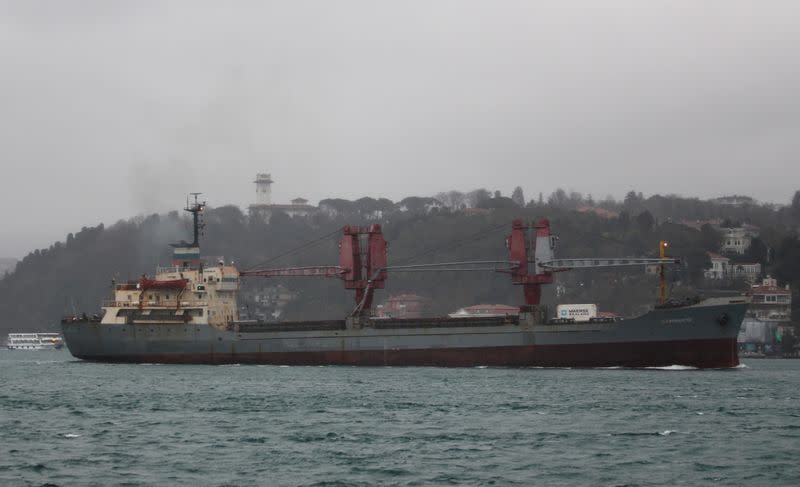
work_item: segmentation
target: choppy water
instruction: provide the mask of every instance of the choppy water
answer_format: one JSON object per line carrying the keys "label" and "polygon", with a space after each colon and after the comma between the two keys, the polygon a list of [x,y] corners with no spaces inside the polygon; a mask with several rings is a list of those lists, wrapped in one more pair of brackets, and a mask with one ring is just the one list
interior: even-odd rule
{"label": "choppy water", "polygon": [[0,355],[0,485],[284,485],[288,486],[405,485],[800,485],[800,360],[750,360],[745,368],[725,371],[599,369],[595,370],[477,368],[464,369],[241,366],[106,365],[75,361],[66,351],[26,352],[1,350]]}

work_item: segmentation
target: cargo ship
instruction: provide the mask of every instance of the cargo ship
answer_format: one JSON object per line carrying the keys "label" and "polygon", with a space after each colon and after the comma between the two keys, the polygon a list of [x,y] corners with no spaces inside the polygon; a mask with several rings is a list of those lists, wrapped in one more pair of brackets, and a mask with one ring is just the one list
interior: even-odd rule
{"label": "cargo ship", "polygon": [[[63,337],[71,354],[80,359],[105,362],[220,364],[241,363],[293,365],[582,367],[651,367],[682,365],[703,368],[725,368],[738,366],[736,339],[748,304],[747,297],[717,298],[676,303],[666,300],[663,279],[660,304],[639,317],[574,319],[548,315],[548,307],[540,304],[541,286],[552,283],[554,273],[574,269],[603,267],[659,265],[663,277],[664,267],[678,262],[662,255],[656,259],[554,259],[555,238],[546,219],[530,224],[516,220],[506,241],[511,257],[506,261],[481,261],[392,266],[387,263],[386,244],[379,225],[343,228],[339,265],[241,271],[221,260],[211,265],[202,263],[199,242],[199,216],[205,204],[196,201],[185,209],[193,214],[194,241],[174,244],[172,266],[159,268],[151,279],[144,275],[138,281],[115,284],[113,299],[104,303],[101,317],[62,320]],[[425,270],[491,270],[510,274],[512,283],[523,287],[525,300],[518,315],[397,319],[372,317],[370,311],[374,290],[383,288],[389,273]],[[355,290],[355,307],[348,316],[324,321],[266,322],[239,319],[237,297],[242,277],[324,277],[341,279],[347,289]]]}

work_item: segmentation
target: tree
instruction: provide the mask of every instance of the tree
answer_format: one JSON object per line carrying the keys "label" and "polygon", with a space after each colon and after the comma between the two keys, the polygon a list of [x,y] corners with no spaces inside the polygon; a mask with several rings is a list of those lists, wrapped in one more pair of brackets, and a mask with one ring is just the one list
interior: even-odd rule
{"label": "tree", "polygon": [[511,198],[503,197],[501,196],[482,201],[478,206],[478,208],[491,209],[511,209],[518,208],[518,206]]}
{"label": "tree", "polygon": [[363,197],[353,202],[354,208],[358,215],[367,218],[373,218],[380,217],[384,214],[390,212],[394,209],[394,203],[390,200],[383,198],[376,199],[371,197]]}
{"label": "tree", "polygon": [[639,229],[643,233],[650,233],[655,225],[655,219],[649,211],[645,210],[636,217],[636,223]]}
{"label": "tree", "polygon": [[319,202],[319,208],[326,212],[333,214],[344,216],[351,215],[354,211],[354,203],[348,200],[339,198],[333,198],[329,199],[324,199]]}
{"label": "tree", "polygon": [[639,208],[642,204],[644,200],[642,193],[637,193],[631,189],[626,195],[624,199],[624,206],[628,209],[634,209]]}
{"label": "tree", "polygon": [[617,219],[620,229],[625,233],[630,227],[630,215],[628,211],[622,210],[619,214]]}
{"label": "tree", "polygon": [[721,234],[709,224],[705,223],[700,229],[700,242],[704,249],[708,251],[718,251],[722,243],[723,238]]}
{"label": "tree", "polygon": [[558,188],[548,197],[547,204],[551,206],[559,208],[563,208],[567,205],[568,197],[566,193],[562,188]]}
{"label": "tree", "polygon": [[749,248],[745,252],[744,257],[748,262],[766,264],[768,259],[768,249],[765,243],[759,238],[757,237],[752,239]]}
{"label": "tree", "polygon": [[525,200],[521,186],[516,186],[512,193],[511,198],[518,206],[523,207],[525,206]]}
{"label": "tree", "polygon": [[446,207],[452,210],[457,210],[462,209],[466,200],[466,196],[463,192],[456,191],[445,192],[439,193],[434,197]]}
{"label": "tree", "polygon": [[442,202],[434,198],[428,197],[406,197],[395,206],[402,211],[407,211],[413,214],[424,214],[442,205]]}
{"label": "tree", "polygon": [[792,287],[796,289],[797,285],[800,284],[800,240],[796,237],[790,236],[784,238],[776,254],[775,265],[775,275],[780,281],[792,283]]}
{"label": "tree", "polygon": [[793,196],[790,208],[791,214],[795,222],[800,223],[800,190],[797,190]]}
{"label": "tree", "polygon": [[575,209],[579,207],[584,203],[584,199],[582,194],[579,192],[572,191],[569,196],[569,209]]}
{"label": "tree", "polygon": [[466,196],[466,201],[470,207],[478,207],[482,203],[487,200],[491,198],[491,193],[484,188],[480,188],[469,192]]}

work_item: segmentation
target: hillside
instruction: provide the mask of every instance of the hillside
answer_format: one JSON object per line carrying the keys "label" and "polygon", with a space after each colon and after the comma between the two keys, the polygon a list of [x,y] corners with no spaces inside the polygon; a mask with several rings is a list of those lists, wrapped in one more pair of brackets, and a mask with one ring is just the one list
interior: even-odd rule
{"label": "hillside", "polygon": [[[800,286],[800,250],[790,207],[738,206],[673,197],[635,195],[623,202],[607,200],[586,210],[588,200],[556,191],[545,201],[532,201],[522,208],[518,201],[498,195],[460,201],[450,193],[432,198],[408,198],[399,203],[368,198],[356,201],[326,200],[320,203],[336,203],[338,210],[305,219],[292,218],[277,212],[268,224],[231,206],[206,209],[202,248],[205,256],[220,256],[244,269],[267,262],[270,267],[337,263],[337,229],[346,224],[381,223],[390,246],[390,261],[394,264],[507,258],[504,240],[513,218],[534,219],[550,217],[554,231],[560,238],[557,254],[562,257],[621,256],[656,256],[659,238],[671,241],[671,254],[685,259],[685,266],[669,277],[676,292],[689,292],[703,285],[703,270],[710,265],[706,252],[716,250],[721,236],[707,225],[697,228],[679,221],[687,219],[724,218],[748,222],[761,227],[761,243],[769,252],[751,257],[762,260],[766,269],[797,290]],[[190,223],[183,215],[173,212],[121,221],[109,226],[86,227],[45,249],[35,250],[20,261],[14,272],[0,280],[0,331],[56,329],[61,315],[76,312],[98,312],[100,302],[110,294],[111,280],[133,279],[169,262],[171,249],[168,244],[189,236]],[[522,290],[511,285],[508,275],[496,273],[391,274],[386,289],[377,294],[376,303],[391,294],[414,293],[430,298],[430,313],[444,314],[460,307],[483,302],[518,304],[522,299]],[[599,303],[602,310],[630,314],[655,301],[657,280],[640,270],[565,273],[558,276],[558,285],[547,289],[543,300],[553,304],[557,288],[562,301]],[[344,315],[352,306],[352,297],[337,280],[294,280],[280,280],[297,298],[288,306],[286,319],[316,319]],[[244,296],[250,296],[279,281],[253,278],[244,282]],[[317,241],[298,252],[283,255],[310,241]]]}

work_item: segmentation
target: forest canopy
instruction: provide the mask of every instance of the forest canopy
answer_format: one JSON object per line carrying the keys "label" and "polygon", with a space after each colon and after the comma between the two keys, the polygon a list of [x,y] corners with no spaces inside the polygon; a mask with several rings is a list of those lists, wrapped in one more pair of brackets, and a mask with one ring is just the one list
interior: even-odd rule
{"label": "forest canopy", "polygon": [[[514,218],[529,220],[548,217],[559,239],[558,257],[632,256],[656,257],[659,239],[670,240],[671,255],[683,258],[684,265],[670,277],[673,287],[702,293],[704,270],[710,266],[708,252],[717,252],[721,240],[720,227],[748,224],[760,229],[747,255],[735,258],[761,263],[766,272],[791,285],[795,294],[800,287],[800,191],[787,206],[763,204],[742,196],[706,200],[629,192],[621,202],[608,197],[597,202],[592,196],[558,189],[551,194],[526,201],[519,187],[509,197],[483,189],[466,192],[452,191],[431,197],[408,197],[396,203],[385,198],[331,199],[320,201],[320,211],[307,218],[291,217],[277,210],[268,221],[233,206],[209,207],[204,216],[206,226],[201,242],[203,255],[233,261],[243,270],[268,261],[271,266],[337,264],[337,230],[346,224],[382,223],[389,246],[390,263],[409,263],[507,259],[504,241]],[[0,331],[52,329],[63,314],[99,311],[100,303],[110,295],[112,280],[130,280],[170,262],[170,243],[189,237],[191,224],[186,215],[174,212],[141,216],[111,224],[85,227],[46,248],[32,251],[0,280]],[[429,298],[431,314],[442,314],[476,303],[520,304],[522,300],[522,290],[511,285],[507,273],[440,273],[420,275],[391,275],[386,289],[376,295],[376,303],[392,294],[413,293]],[[545,302],[597,302],[602,309],[622,313],[636,312],[654,301],[657,287],[654,277],[640,270],[608,271],[564,273],[544,294]],[[313,319],[343,316],[352,306],[352,298],[336,280],[294,280],[280,281],[298,297],[288,311],[286,319]],[[276,283],[250,278],[244,284],[244,292]],[[314,239],[320,239],[300,252],[289,252]]]}

